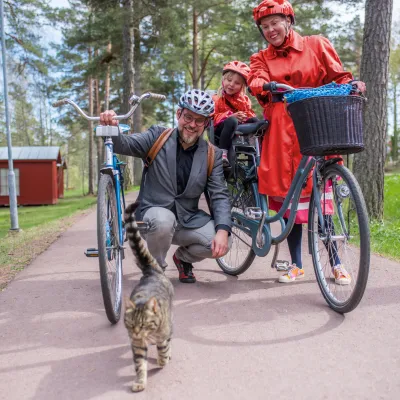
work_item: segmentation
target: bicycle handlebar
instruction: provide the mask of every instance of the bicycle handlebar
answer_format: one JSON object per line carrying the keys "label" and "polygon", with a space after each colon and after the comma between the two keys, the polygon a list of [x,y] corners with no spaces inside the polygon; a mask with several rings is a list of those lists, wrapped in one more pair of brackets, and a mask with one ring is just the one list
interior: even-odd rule
{"label": "bicycle handlebar", "polygon": [[274,81],[270,81],[272,82],[266,83],[263,86],[263,90],[265,91],[269,91],[273,93],[278,91],[278,89],[282,89],[286,91],[292,91],[296,89],[286,84],[281,84]]}
{"label": "bicycle handlebar", "polygon": [[[131,97],[130,102],[133,106],[132,107],[127,114],[123,115],[117,115],[112,118],[118,120],[122,120],[127,119],[131,116],[143,99],[152,98],[159,101],[162,101],[166,99],[166,96],[158,94],[147,92],[139,97],[135,95]],[[68,104],[72,105],[84,118],[90,121],[99,121],[100,117],[89,116],[73,101],[67,98],[61,99],[52,104],[53,107],[59,107],[63,105]]]}

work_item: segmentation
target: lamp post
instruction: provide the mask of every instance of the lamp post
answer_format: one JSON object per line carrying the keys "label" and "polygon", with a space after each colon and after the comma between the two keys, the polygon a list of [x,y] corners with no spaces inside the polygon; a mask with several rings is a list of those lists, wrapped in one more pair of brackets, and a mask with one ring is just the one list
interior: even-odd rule
{"label": "lamp post", "polygon": [[2,48],[3,73],[4,91],[5,112],[6,120],[6,130],[8,150],[8,164],[9,168],[8,175],[8,182],[10,205],[10,210],[11,226],[10,230],[15,231],[19,231],[18,216],[17,205],[16,190],[15,179],[15,175],[13,167],[12,150],[10,126],[8,102],[7,70],[6,67],[6,49],[5,40],[4,17],[4,7],[3,0],[0,0],[1,40]]}

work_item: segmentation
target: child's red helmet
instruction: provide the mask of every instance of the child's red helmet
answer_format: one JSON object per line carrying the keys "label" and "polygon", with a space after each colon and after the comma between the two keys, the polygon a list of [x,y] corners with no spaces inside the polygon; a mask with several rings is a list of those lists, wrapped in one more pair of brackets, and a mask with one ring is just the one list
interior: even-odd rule
{"label": "child's red helmet", "polygon": [[223,74],[229,71],[235,72],[241,75],[245,80],[247,83],[247,79],[250,72],[250,69],[248,65],[240,61],[231,61],[224,66],[223,70]]}
{"label": "child's red helmet", "polygon": [[279,14],[290,17],[293,25],[295,22],[295,16],[293,8],[289,1],[285,0],[263,0],[258,6],[253,9],[253,17],[257,25],[260,25],[260,20],[265,17],[270,15]]}

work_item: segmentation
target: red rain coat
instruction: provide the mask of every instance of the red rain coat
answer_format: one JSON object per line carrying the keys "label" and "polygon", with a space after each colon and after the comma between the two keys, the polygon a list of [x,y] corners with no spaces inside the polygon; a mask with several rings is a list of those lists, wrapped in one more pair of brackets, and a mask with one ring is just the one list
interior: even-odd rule
{"label": "red rain coat", "polygon": [[246,112],[247,118],[251,118],[257,116],[251,108],[251,101],[248,96],[240,92],[232,96],[225,93],[221,96],[217,95],[214,95],[213,98],[215,105],[215,110],[213,115],[214,127],[221,123],[233,114],[239,111]]}
{"label": "red rain coat", "polygon": [[[334,81],[339,84],[347,83],[353,79],[351,73],[345,72],[338,56],[331,44],[327,39],[321,36],[308,36],[302,37],[292,29],[285,44],[279,48],[271,46],[251,56],[248,83],[253,93],[259,92],[259,87],[256,83],[256,78],[261,78],[266,82],[274,81],[287,84],[296,88],[303,87],[317,87]],[[264,117],[270,121],[270,127],[263,140],[261,159],[259,170],[259,189],[261,193],[271,196],[286,197],[301,158],[299,146],[293,123],[283,102],[272,103],[273,102],[258,100],[264,110]],[[312,179],[308,179],[307,187],[302,191],[302,197],[311,196]]]}

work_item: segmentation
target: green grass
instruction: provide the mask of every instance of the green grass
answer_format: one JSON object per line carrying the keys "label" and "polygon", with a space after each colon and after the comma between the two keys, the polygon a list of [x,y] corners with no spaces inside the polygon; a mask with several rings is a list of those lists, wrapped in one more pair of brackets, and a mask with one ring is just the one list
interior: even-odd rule
{"label": "green grass", "polygon": [[[59,202],[55,205],[31,206],[19,206],[18,211],[19,227],[23,230],[42,226],[50,222],[72,215],[78,211],[84,210],[95,204],[97,200],[97,196],[83,196],[81,189],[66,190],[64,199],[59,199]],[[8,207],[0,208],[0,239],[6,236],[10,227],[10,211]],[[139,187],[132,187],[127,190],[127,193],[139,189]]]}
{"label": "green grass", "polygon": [[[19,227],[23,230],[29,229],[33,227],[38,227],[48,223],[71,215],[78,211],[86,209],[96,203],[97,196],[82,196],[82,192],[79,190],[70,190],[65,192],[65,199],[59,199],[58,204],[54,205],[32,206],[19,206],[18,211]],[[10,210],[7,206],[3,208],[0,208],[0,239],[6,236],[10,227]]]}
{"label": "green grass", "polygon": [[400,261],[400,174],[394,174],[385,176],[384,209],[384,219],[383,223],[371,222],[371,238],[372,252],[381,254]]}

